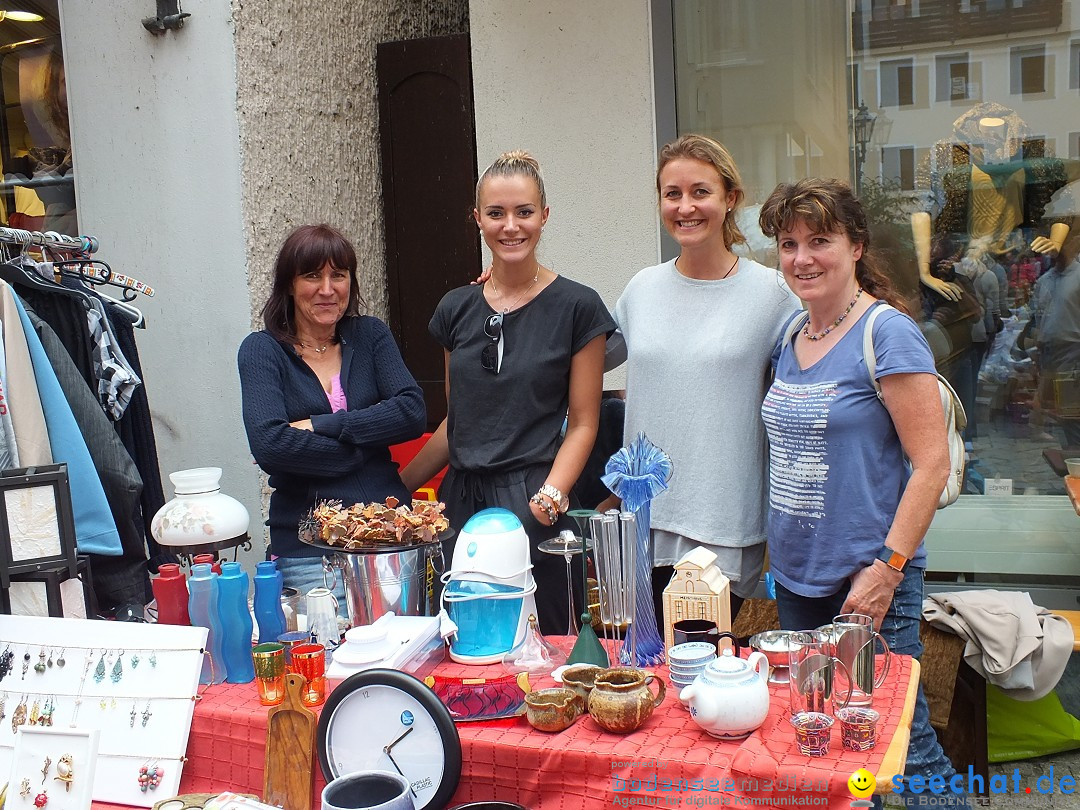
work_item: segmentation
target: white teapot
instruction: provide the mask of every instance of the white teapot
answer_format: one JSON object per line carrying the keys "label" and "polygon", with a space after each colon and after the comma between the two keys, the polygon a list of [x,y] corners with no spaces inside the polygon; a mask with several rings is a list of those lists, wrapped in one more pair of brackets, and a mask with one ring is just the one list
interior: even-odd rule
{"label": "white teapot", "polygon": [[707,733],[720,739],[732,741],[746,738],[765,721],[769,707],[769,693],[767,685],[768,661],[762,652],[752,652],[746,661],[734,655],[730,649],[725,649],[721,655],[709,663],[704,671],[688,686],[681,691],[680,699],[689,705],[690,716]]}

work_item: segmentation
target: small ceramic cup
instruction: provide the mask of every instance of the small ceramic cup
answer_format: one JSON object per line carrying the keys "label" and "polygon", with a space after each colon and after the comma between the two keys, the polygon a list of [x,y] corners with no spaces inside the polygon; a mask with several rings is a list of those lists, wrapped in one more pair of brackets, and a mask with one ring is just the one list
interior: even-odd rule
{"label": "small ceramic cup", "polygon": [[880,716],[878,712],[869,708],[855,707],[846,707],[838,710],[835,715],[840,722],[843,747],[848,750],[858,752],[863,752],[873,749],[876,743],[876,728]]}
{"label": "small ceramic cup", "polygon": [[790,718],[791,725],[794,727],[796,740],[799,749],[803,754],[811,756],[824,756],[828,754],[831,740],[831,730],[834,723],[833,718],[826,714],[818,712],[799,712]]}
{"label": "small ceramic cup", "polygon": [[564,669],[561,678],[563,685],[574,692],[582,698],[585,705],[587,705],[589,694],[594,687],[596,675],[603,671],[602,667],[590,664],[575,664]]}
{"label": "small ceramic cup", "polygon": [[534,691],[525,695],[527,721],[536,729],[547,732],[559,732],[571,726],[585,711],[585,701],[575,692],[567,688],[553,688]]}
{"label": "small ceramic cup", "polygon": [[416,810],[410,784],[405,777],[390,772],[372,771],[361,771],[336,778],[326,785],[321,796],[321,810]]}

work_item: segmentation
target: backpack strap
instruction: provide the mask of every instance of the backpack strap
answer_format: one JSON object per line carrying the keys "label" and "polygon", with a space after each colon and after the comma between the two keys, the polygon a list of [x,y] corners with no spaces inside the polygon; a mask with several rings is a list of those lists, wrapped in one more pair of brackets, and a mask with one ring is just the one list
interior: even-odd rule
{"label": "backpack strap", "polygon": [[883,402],[881,386],[875,375],[876,369],[876,355],[873,344],[873,328],[878,315],[885,310],[896,310],[891,305],[885,302],[880,302],[872,307],[868,314],[864,329],[863,342],[863,351],[864,359],[872,385],[879,400]]}
{"label": "backpack strap", "polygon": [[809,318],[809,312],[805,310],[796,313],[787,326],[784,333],[781,349],[790,344],[795,335],[807,322]]}

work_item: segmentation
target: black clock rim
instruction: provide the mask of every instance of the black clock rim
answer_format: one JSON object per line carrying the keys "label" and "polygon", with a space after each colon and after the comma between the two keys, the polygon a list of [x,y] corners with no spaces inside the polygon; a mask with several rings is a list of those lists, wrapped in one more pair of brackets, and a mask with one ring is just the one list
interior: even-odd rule
{"label": "black clock rim", "polygon": [[460,739],[457,728],[447,708],[429,687],[414,676],[397,670],[382,668],[374,668],[354,674],[345,679],[328,697],[319,717],[316,742],[320,768],[324,778],[328,783],[341,774],[334,774],[328,757],[327,740],[331,718],[338,706],[359,689],[375,685],[397,688],[415,698],[432,717],[443,741],[445,754],[444,769],[442,780],[431,799],[417,810],[428,808],[441,808],[447,805],[457,788],[460,778],[462,766],[462,753]]}

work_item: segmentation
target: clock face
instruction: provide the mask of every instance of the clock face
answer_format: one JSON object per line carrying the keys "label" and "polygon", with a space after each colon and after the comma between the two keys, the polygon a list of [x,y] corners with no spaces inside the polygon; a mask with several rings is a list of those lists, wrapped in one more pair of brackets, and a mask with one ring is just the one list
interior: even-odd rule
{"label": "clock face", "polygon": [[417,808],[440,807],[447,803],[457,786],[461,765],[460,742],[450,714],[430,689],[413,677],[394,670],[375,669],[356,674],[344,681],[330,696],[319,721],[319,754],[324,776],[329,779],[363,770],[380,770],[400,773],[410,782]]}

